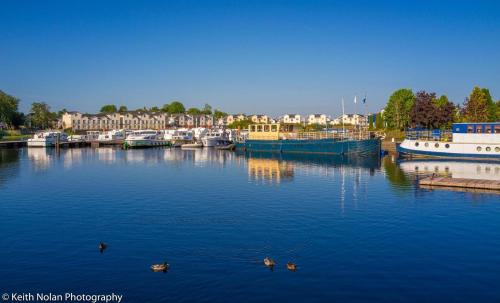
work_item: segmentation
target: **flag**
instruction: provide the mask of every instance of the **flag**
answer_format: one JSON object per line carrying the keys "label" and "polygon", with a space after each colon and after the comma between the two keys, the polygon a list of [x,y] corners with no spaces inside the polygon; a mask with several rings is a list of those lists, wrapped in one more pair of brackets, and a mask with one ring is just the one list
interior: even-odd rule
{"label": "flag", "polygon": [[366,102],[366,96],[365,96],[362,101],[364,105]]}
{"label": "flag", "polygon": [[357,96],[355,96],[354,99],[354,104],[358,103],[357,102]]}

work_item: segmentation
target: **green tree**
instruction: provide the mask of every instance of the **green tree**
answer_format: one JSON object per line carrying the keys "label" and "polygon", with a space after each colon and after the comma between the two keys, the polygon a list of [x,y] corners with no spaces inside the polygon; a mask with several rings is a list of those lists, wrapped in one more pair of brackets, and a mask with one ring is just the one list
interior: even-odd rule
{"label": "green tree", "polygon": [[211,115],[212,113],[212,108],[209,104],[205,104],[202,110],[201,111],[202,114]]}
{"label": "green tree", "polygon": [[31,123],[32,127],[38,128],[41,129],[45,129],[49,127],[50,126],[50,122],[54,119],[54,115],[50,112],[50,108],[46,103],[42,102],[33,102],[35,103],[32,103],[30,114],[31,112]]}
{"label": "green tree", "polygon": [[[181,102],[175,101],[171,103],[167,106],[168,111],[166,111],[170,114],[174,114],[183,113],[186,111],[184,106]],[[164,107],[165,109],[165,106]]]}
{"label": "green tree", "polygon": [[388,128],[401,130],[405,128],[409,125],[410,119],[410,112],[412,108],[415,101],[415,96],[411,89],[399,89],[391,95],[385,108],[384,115],[384,119],[387,124]]}
{"label": "green tree", "polygon": [[217,109],[215,109],[214,114],[214,118],[218,120],[219,119],[227,116],[228,114]]}
{"label": "green tree", "polygon": [[150,111],[154,112],[158,112],[161,110],[156,106],[152,106],[154,107],[151,107]]}
{"label": "green tree", "polygon": [[235,121],[227,126],[228,128],[237,129],[248,129],[248,126],[253,123],[252,122],[250,119],[247,119],[243,120]]}
{"label": "green tree", "polygon": [[202,114],[202,111],[200,109],[193,107],[191,109],[190,107],[187,111],[187,114],[192,115],[197,115]]}
{"label": "green tree", "polygon": [[376,114],[375,121],[375,128],[378,129],[383,129],[385,127],[384,120],[384,116],[380,112]]}
{"label": "green tree", "polygon": [[118,110],[118,112],[123,113],[127,111],[128,111],[128,110],[127,106],[121,105]]}
{"label": "green tree", "polygon": [[101,113],[105,113],[107,114],[114,113],[118,111],[116,106],[112,104],[109,104],[102,106],[100,110]]}
{"label": "green tree", "polygon": [[480,87],[476,86],[472,91],[470,95],[466,100],[464,104],[463,111],[463,118],[465,122],[485,122],[489,121],[491,114],[491,107],[488,100],[492,98],[491,97],[488,90],[481,89]]}
{"label": "green tree", "polygon": [[16,115],[18,115],[17,111],[18,109],[19,99],[7,94],[4,92],[0,90],[0,122],[2,122],[8,125],[13,125],[16,117]]}

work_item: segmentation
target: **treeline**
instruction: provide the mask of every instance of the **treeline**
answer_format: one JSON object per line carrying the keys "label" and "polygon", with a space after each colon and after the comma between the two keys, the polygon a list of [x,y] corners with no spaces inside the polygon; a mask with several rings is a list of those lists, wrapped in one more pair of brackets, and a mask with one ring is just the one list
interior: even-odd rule
{"label": "treeline", "polygon": [[19,99],[0,90],[0,122],[4,128],[18,128],[23,127],[40,129],[52,127],[57,120],[66,110],[64,109],[57,112],[50,112],[50,106],[44,102],[36,102],[32,103],[29,114],[25,114],[18,109],[20,100]]}
{"label": "treeline", "polygon": [[[173,102],[165,104],[161,107],[155,106],[149,108],[145,107],[137,109],[136,110],[156,112],[162,112],[170,114],[178,114],[201,115],[199,114],[213,115],[217,119],[227,116],[227,113],[224,112],[217,109],[213,110],[209,104],[205,104],[202,109],[193,107],[186,109],[182,102],[177,101],[173,101]],[[110,113],[120,112],[121,113],[128,111],[127,107],[123,105],[118,107],[113,104],[109,104],[102,106],[100,112],[109,114]]]}
{"label": "treeline", "polygon": [[445,94],[440,96],[433,92],[419,91],[415,95],[411,89],[400,89],[394,92],[390,97],[382,113],[377,114],[375,124],[377,129],[384,128],[398,130],[417,127],[428,128],[450,128],[452,123],[457,122],[492,122],[500,120],[500,101],[495,102],[487,88],[475,87],[462,105],[452,103]]}

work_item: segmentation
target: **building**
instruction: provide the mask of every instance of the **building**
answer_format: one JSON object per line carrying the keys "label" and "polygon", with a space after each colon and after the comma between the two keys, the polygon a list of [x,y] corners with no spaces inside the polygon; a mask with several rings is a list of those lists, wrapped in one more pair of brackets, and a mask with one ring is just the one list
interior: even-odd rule
{"label": "building", "polygon": [[266,115],[259,114],[255,114],[251,116],[250,117],[250,121],[251,119],[252,123],[259,124],[259,123],[264,124],[269,124],[271,119]]}
{"label": "building", "polygon": [[329,118],[324,114],[312,114],[308,116],[307,123],[310,125],[316,124],[323,125],[327,125],[328,121],[329,123]]}
{"label": "building", "polygon": [[239,113],[241,114],[229,115],[225,118],[225,125],[228,125],[233,123],[237,121],[241,121],[246,120],[249,118],[244,114],[243,114]]}
{"label": "building", "polygon": [[348,125],[355,125],[366,126],[368,122],[366,116],[358,114],[344,114],[331,121],[332,126],[333,125],[343,125],[341,124]]}
{"label": "building", "polygon": [[283,123],[298,124],[302,123],[302,120],[301,115],[297,114],[285,114],[282,118],[281,120]]}

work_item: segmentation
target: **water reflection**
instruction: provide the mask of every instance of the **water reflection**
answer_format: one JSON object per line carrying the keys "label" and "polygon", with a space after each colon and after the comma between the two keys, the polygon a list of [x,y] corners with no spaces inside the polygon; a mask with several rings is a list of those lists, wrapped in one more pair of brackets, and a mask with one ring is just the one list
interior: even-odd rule
{"label": "water reflection", "polygon": [[13,149],[0,149],[0,186],[9,178],[18,174],[19,172],[19,161],[20,155],[19,150]]}
{"label": "water reflection", "polygon": [[493,180],[500,181],[500,164],[491,162],[477,162],[455,161],[433,160],[426,159],[424,160],[400,161],[399,166],[404,173],[414,175],[425,175],[436,174],[440,176],[455,178],[482,179],[483,180]]}
{"label": "water reflection", "polygon": [[367,172],[371,175],[374,175],[375,171],[380,165],[380,161],[378,157],[350,157],[329,155],[299,154],[284,154],[262,153],[255,152],[249,153],[242,152],[234,154],[239,158],[243,159],[247,162],[249,179],[252,181],[260,181],[276,183],[293,180],[296,170],[306,175],[314,175],[333,176],[338,173],[342,175],[349,174],[355,176],[355,184],[359,184],[359,178],[362,172]]}

